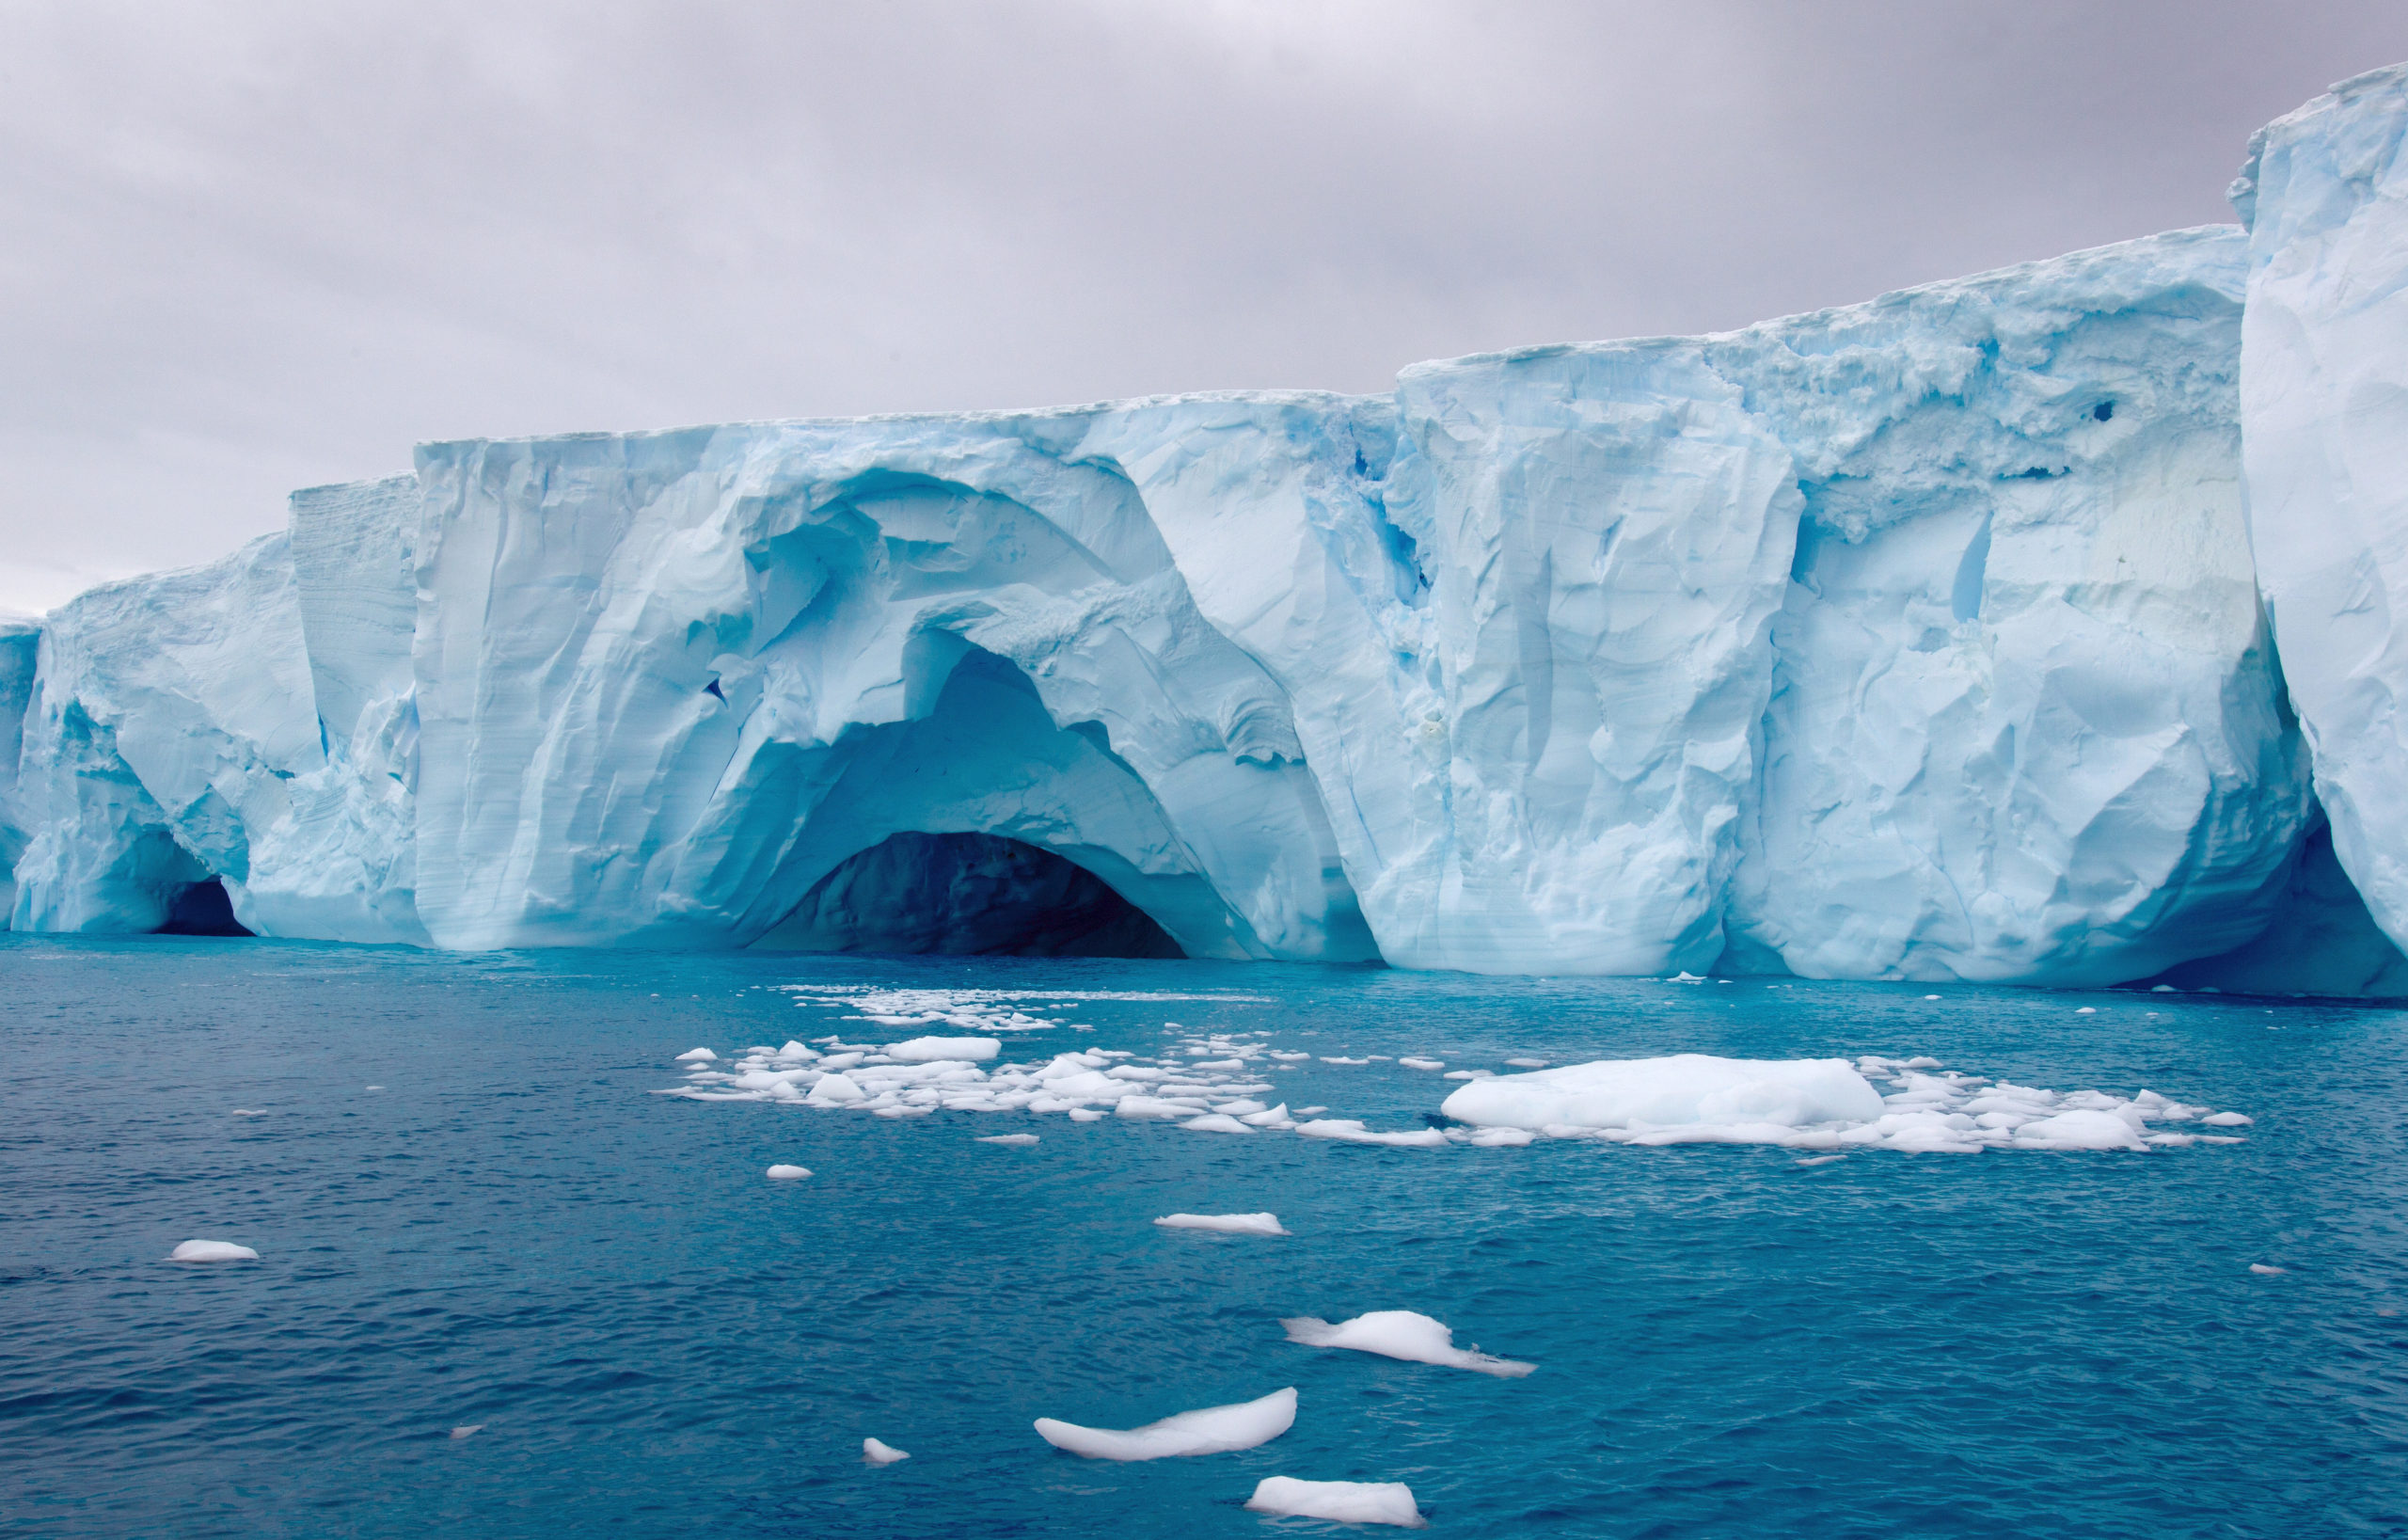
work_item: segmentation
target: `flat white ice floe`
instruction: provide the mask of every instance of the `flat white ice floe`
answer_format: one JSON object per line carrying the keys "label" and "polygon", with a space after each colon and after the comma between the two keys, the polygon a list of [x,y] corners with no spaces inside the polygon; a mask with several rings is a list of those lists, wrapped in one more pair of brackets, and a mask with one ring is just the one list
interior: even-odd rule
{"label": "flat white ice floe", "polygon": [[909,1453],[895,1448],[874,1437],[863,1437],[863,1450],[864,1462],[873,1466],[881,1467],[911,1458]]}
{"label": "flat white ice floe", "polygon": [[1451,1328],[1431,1317],[1410,1310],[1371,1311],[1335,1325],[1320,1318],[1283,1318],[1280,1322],[1290,1342],[1314,1347],[1353,1349],[1402,1360],[1464,1369],[1501,1377],[1522,1377],[1533,1372],[1537,1365],[1453,1346]]}
{"label": "flat white ice floe", "polygon": [[718,1058],[717,1053],[707,1047],[696,1047],[675,1056],[675,1062],[690,1062],[706,1063],[715,1062]]}
{"label": "flat white ice floe", "polygon": [[[2231,1140],[2210,1135],[2151,1130],[2151,1123],[2194,1121],[2225,1127],[2235,1114],[2212,1114],[2144,1089],[2129,1100],[2095,1090],[2064,1093],[1941,1070],[1937,1060],[1891,1058],[1748,1060],[1683,1054],[1665,1057],[1596,1061],[1472,1082],[1450,1093],[1441,1108],[1448,1117],[1483,1129],[1518,1128],[1555,1137],[1591,1137],[1629,1144],[1760,1143],[1815,1150],[1881,1147],[1907,1152],[1976,1152],[1987,1149],[2046,1151],[2144,1151]],[[1892,1088],[1885,1096],[1869,1075]]]}
{"label": "flat white ice floe", "polygon": [[778,1181],[791,1181],[808,1178],[813,1174],[810,1170],[798,1165],[786,1164],[776,1164],[768,1167],[765,1174],[768,1179]]}
{"label": "flat white ice floe", "polygon": [[886,1045],[884,1053],[897,1062],[982,1061],[995,1057],[1002,1052],[1000,1040],[990,1037],[929,1037],[917,1038]]}
{"label": "flat white ice floe", "polygon": [[1244,1506],[1247,1510],[1272,1516],[1307,1517],[1354,1524],[1376,1523],[1416,1529],[1427,1527],[1409,1485],[1400,1483],[1364,1483],[1306,1480],[1275,1475],[1261,1480]]}
{"label": "flat white ice floe", "polygon": [[168,1256],[168,1261],[180,1262],[214,1262],[259,1260],[259,1253],[250,1247],[229,1242],[195,1239],[179,1244]]}
{"label": "flat white ice floe", "polygon": [[1152,1223],[1161,1227],[1262,1236],[1285,1236],[1291,1234],[1273,1212],[1204,1215],[1180,1213],[1155,1218]]}
{"label": "flat white ice floe", "polygon": [[1405,1148],[1443,1148],[1451,1142],[1445,1132],[1433,1128],[1411,1131],[1373,1131],[1357,1119],[1314,1119],[1297,1124],[1294,1132],[1304,1136],[1360,1144]]}
{"label": "flat white ice floe", "polygon": [[1052,1419],[1037,1419],[1034,1429],[1051,1445],[1088,1458],[1132,1461],[1227,1453],[1257,1447],[1288,1432],[1294,1421],[1298,1393],[1291,1386],[1254,1401],[1180,1413],[1130,1431],[1091,1428]]}
{"label": "flat white ice floe", "polygon": [[1019,1133],[1006,1135],[979,1136],[974,1141],[990,1144],[1009,1147],[1024,1147],[1033,1146],[1040,1142],[1040,1136],[1033,1134]]}

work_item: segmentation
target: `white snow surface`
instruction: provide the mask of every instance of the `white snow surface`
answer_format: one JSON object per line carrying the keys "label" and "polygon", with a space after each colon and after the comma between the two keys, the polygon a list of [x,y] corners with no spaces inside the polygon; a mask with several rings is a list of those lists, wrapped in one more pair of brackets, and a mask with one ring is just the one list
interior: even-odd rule
{"label": "white snow surface", "polygon": [[1336,1324],[1313,1317],[1285,1318],[1280,1323],[1290,1342],[1314,1347],[1352,1349],[1398,1359],[1468,1370],[1499,1377],[1523,1377],[1533,1372],[1537,1365],[1454,1346],[1450,1328],[1430,1316],[1408,1310],[1371,1311]]}
{"label": "white snow surface", "polygon": [[[109,583],[0,638],[0,840],[21,929],[154,929],[193,884],[222,881],[240,923],[260,933],[473,948],[555,945],[748,945],[778,929],[831,874],[895,835],[993,835],[1064,857],[1146,914],[1187,955],[1558,974],[1786,971],[1815,976],[2108,984],[2245,946],[2285,914],[2321,788],[2340,863],[2395,941],[2408,929],[2408,820],[2389,816],[2408,738],[2387,703],[2408,675],[2384,597],[2408,578],[2408,323],[2398,161],[2400,74],[2351,84],[2269,129],[2245,183],[2253,228],[2181,230],[1716,335],[1543,347],[1411,366],[1386,395],[1230,392],[1073,407],[426,444],[404,475],[294,494],[290,527],[206,567]],[[861,1037],[1005,1037],[1068,998],[936,1002],[897,992]],[[2407,976],[2358,956],[2335,988]],[[2262,595],[2307,738],[2288,716]]]}
{"label": "white snow surface", "polygon": [[1257,1447],[1287,1433],[1295,1421],[1298,1392],[1291,1386],[1254,1401],[1180,1413],[1129,1431],[1086,1427],[1050,1418],[1036,1419],[1035,1429],[1048,1444],[1085,1457],[1126,1462],[1228,1453]]}
{"label": "white snow surface", "polygon": [[1308,1480],[1283,1476],[1262,1478],[1245,1506],[1247,1510],[1273,1516],[1315,1518],[1351,1524],[1382,1524],[1416,1529],[1428,1527],[1408,1484],[1401,1483],[1368,1483]]}

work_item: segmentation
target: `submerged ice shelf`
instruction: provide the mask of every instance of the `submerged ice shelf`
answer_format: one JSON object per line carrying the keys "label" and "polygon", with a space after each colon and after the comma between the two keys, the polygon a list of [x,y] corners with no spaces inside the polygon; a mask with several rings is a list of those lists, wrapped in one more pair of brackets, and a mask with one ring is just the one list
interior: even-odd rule
{"label": "submerged ice shelf", "polygon": [[1712,335],[1542,347],[1413,365],[1386,395],[1247,391],[1064,408],[426,444],[405,475],[294,494],[289,528],[207,567],[108,584],[0,637],[0,844],[15,929],[87,932],[184,929],[468,948],[604,945],[1254,959],[1547,974],[1745,973],[2088,986],[2152,979],[2337,994],[2408,992],[2408,819],[2397,816],[2408,657],[2383,595],[2408,587],[2407,287],[2399,283],[2408,73],[2351,81],[2261,134],[2234,196],[2245,225],[2175,231]]}

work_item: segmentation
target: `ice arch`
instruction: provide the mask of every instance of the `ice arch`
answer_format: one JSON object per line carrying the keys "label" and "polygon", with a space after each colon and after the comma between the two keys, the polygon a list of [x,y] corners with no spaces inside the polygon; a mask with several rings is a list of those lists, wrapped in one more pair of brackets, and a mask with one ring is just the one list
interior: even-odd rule
{"label": "ice arch", "polygon": [[[804,820],[787,856],[764,885],[770,891],[807,895],[771,945],[795,945],[830,929],[844,932],[864,923],[852,917],[854,888],[890,883],[929,899],[943,877],[939,869],[910,870],[917,838],[960,835],[1011,843],[1082,869],[1168,936],[1180,955],[1234,958],[1255,955],[1252,929],[1215,891],[1142,777],[1110,749],[1107,737],[1093,722],[1056,725],[1030,678],[1006,659],[947,635],[930,632],[907,648],[907,676],[926,713],[901,722],[854,730],[841,746],[847,760]],[[904,846],[831,886],[848,865],[900,839]],[[1095,897],[1055,875],[1053,879],[1065,901]]]}
{"label": "ice arch", "polygon": [[1283,682],[1205,617],[1135,484],[1109,457],[1073,452],[1083,418],[773,424],[642,436],[423,447],[413,637],[416,904],[434,943],[457,948],[565,945],[747,945],[780,923],[841,863],[897,834],[994,835],[1054,853],[1093,874],[1154,920],[1188,956],[1329,961],[1376,958]]}

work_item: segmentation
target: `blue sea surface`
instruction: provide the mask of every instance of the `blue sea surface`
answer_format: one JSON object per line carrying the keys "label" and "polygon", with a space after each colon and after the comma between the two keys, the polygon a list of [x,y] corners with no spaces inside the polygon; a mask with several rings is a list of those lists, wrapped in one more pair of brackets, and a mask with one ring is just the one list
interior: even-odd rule
{"label": "blue sea surface", "polygon": [[[1245,1512],[1263,1475],[1409,1483],[1435,1534],[1453,1536],[2311,1536],[2408,1533],[2407,1015],[2385,1008],[2201,996],[1870,985],[1529,980],[1220,963],[566,953],[465,956],[266,942],[0,938],[0,1532],[12,1536],[1261,1536],[1383,1532]],[[1858,1152],[1820,1166],[1766,1146],[1386,1149],[1002,1112],[911,1118],[673,1098],[680,1051],[883,1032],[776,989],[788,983],[1204,994],[1198,1001],[1090,1000],[1007,1055],[1097,1047],[1164,1053],[1165,1027],[1253,1033],[1316,1057],[1274,1072],[1282,1099],[1390,1128],[1420,1127],[1450,1085],[1391,1062],[1333,1067],[1321,1057],[1425,1054],[1465,1068],[1693,1051],[1746,1056],[1920,1056],[2032,1087],[2158,1092],[2252,1115],[2245,1143],[2136,1154]],[[1041,1443],[1033,1418],[1123,1427],[1296,1386],[1292,1431],[1249,1452],[1133,1465],[1085,1461]],[[1279,1318],[1422,1310],[1486,1350],[1540,1365],[1521,1380],[1290,1344]],[[1162,1230],[1158,1215],[1274,1210],[1294,1234],[1275,1240]],[[170,1265],[170,1248],[196,1236],[253,1246],[257,1263]],[[865,1435],[912,1453],[885,1469],[861,1462]],[[765,1181],[780,1161],[810,1167],[808,1182]]]}

